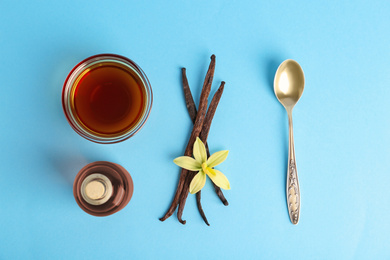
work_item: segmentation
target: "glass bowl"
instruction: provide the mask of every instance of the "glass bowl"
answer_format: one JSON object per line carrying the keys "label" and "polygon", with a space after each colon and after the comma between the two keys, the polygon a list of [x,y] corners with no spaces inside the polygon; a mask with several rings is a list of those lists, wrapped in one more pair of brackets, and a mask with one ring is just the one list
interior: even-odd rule
{"label": "glass bowl", "polygon": [[[152,106],[153,98],[151,86],[145,74],[137,64],[128,58],[119,55],[111,54],[100,54],[88,58],[82,61],[73,68],[66,79],[63,87],[62,98],[62,103],[64,112],[67,119],[72,128],[81,136],[91,141],[104,144],[121,142],[129,138],[138,132],[143,126],[147,120]],[[138,87],[139,96],[132,95],[131,84]],[[135,110],[131,119],[127,120],[127,116]],[[90,87],[90,96],[85,96]],[[113,97],[112,92],[117,90],[117,92]],[[116,117],[120,112],[118,121]],[[115,130],[110,131],[110,127]],[[116,78],[117,73],[120,77]],[[136,108],[133,104],[137,104]]]}

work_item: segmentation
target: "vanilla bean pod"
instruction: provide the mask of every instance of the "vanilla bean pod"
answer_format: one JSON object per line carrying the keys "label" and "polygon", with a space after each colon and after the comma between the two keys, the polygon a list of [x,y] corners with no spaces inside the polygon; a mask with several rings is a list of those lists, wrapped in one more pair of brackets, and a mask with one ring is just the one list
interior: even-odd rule
{"label": "vanilla bean pod", "polygon": [[[182,74],[183,88],[185,97],[186,105],[189,115],[192,121],[195,122],[195,120],[197,112],[196,106],[191,92],[189,87],[188,80],[186,74],[186,69],[182,67]],[[215,191],[217,195],[225,206],[228,206],[229,204],[222,191],[220,187],[219,187],[213,183],[212,183],[215,189]],[[207,154],[209,158],[210,155],[207,143],[205,143]]]}
{"label": "vanilla bean pod", "polygon": [[198,210],[200,213],[202,217],[202,218],[207,225],[210,226],[210,225],[204,213],[201,203],[201,191],[198,191],[196,194],[196,199]]}
{"label": "vanilla bean pod", "polygon": [[[216,109],[218,105],[224,89],[225,82],[222,81],[220,86],[219,88],[214,95],[212,100],[211,102],[205,118],[202,130],[199,136],[203,143],[206,143],[209,132],[211,125]],[[185,220],[182,220],[182,215],[188,194],[190,184],[193,178],[196,174],[198,172],[188,171],[187,176],[179,201],[179,206],[177,214],[178,220],[183,224],[187,223],[186,222]]]}
{"label": "vanilla bean pod", "polygon": [[[204,84],[202,88],[199,105],[199,110],[197,114],[191,134],[189,139],[188,144],[185,150],[184,156],[192,156],[193,145],[196,139],[199,135],[202,130],[207,108],[208,101],[208,97],[210,93],[215,67],[215,55],[211,55],[211,60],[205,79]],[[182,169],[177,189],[173,200],[168,210],[164,216],[159,220],[163,221],[170,217],[174,212],[178,205],[185,182],[187,175],[186,170]]]}
{"label": "vanilla bean pod", "polygon": [[[186,74],[186,69],[182,67],[182,80],[185,99],[186,105],[191,121],[194,122],[196,117],[197,111],[195,103],[189,86],[188,81]],[[202,218],[207,225],[209,225],[208,221],[203,210],[201,203],[201,189],[200,191],[196,193],[196,197],[197,205],[199,212]],[[222,192],[221,188],[216,185],[212,182],[213,185],[216,193],[224,205],[227,207],[228,203]],[[207,155],[210,158],[210,154],[207,142],[205,144]]]}
{"label": "vanilla bean pod", "polygon": [[[186,105],[191,121],[194,123],[196,118],[197,112],[196,106],[190,89],[189,87],[188,80],[186,74],[186,69],[182,67],[182,77],[183,87]],[[198,210],[201,216],[205,223],[209,226],[209,224],[206,216],[203,210],[201,202],[201,190],[199,190],[196,194],[196,198]],[[206,149],[208,153],[208,157],[209,155],[208,148],[206,142]]]}

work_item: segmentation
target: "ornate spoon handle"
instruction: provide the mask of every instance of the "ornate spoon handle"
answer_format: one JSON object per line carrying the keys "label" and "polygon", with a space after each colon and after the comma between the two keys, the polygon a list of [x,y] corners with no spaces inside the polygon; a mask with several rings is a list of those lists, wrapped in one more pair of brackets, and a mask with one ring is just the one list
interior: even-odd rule
{"label": "ornate spoon handle", "polygon": [[288,209],[291,222],[295,225],[299,223],[300,209],[300,193],[299,184],[296,166],[295,155],[294,145],[293,132],[292,111],[288,111],[289,129],[289,149],[288,160],[287,179],[286,192]]}

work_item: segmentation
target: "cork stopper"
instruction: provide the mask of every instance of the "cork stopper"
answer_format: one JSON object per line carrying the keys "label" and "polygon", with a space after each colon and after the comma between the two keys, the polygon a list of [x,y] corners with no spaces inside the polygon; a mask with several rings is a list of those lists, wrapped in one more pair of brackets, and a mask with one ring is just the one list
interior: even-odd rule
{"label": "cork stopper", "polygon": [[112,183],[105,175],[97,173],[93,173],[85,178],[81,186],[81,194],[84,200],[88,203],[92,205],[101,205],[108,201],[112,194]]}
{"label": "cork stopper", "polygon": [[99,180],[93,180],[86,185],[85,189],[85,193],[87,196],[88,197],[93,200],[98,200],[104,197],[105,191],[106,191],[106,187],[104,183],[103,183]]}

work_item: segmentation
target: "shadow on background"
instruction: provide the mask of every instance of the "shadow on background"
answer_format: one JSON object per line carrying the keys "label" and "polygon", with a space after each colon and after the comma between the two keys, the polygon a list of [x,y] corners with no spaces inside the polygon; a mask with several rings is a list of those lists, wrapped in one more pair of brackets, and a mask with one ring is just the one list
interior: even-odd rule
{"label": "shadow on background", "polygon": [[57,176],[53,178],[55,179],[60,178],[62,183],[65,180],[66,185],[69,185],[70,188],[72,188],[74,180],[78,172],[85,166],[90,163],[97,161],[111,161],[115,162],[113,158],[88,152],[88,153],[79,150],[76,146],[74,150],[70,147],[65,150],[58,148],[48,149],[44,154],[45,160]]}
{"label": "shadow on background", "polygon": [[[61,182],[65,181],[71,190],[72,188],[74,179],[77,174],[83,167],[89,163],[100,160],[110,160],[109,156],[102,154],[97,154],[96,144],[84,139],[75,132],[68,123],[63,111],[62,104],[62,91],[65,80],[71,70],[80,62],[95,53],[81,53],[75,49],[67,49],[51,55],[46,63],[45,74],[49,75],[46,82],[47,90],[42,96],[46,105],[45,112],[47,118],[46,123],[49,130],[50,136],[44,137],[42,151],[44,159],[59,177]],[[50,176],[56,180],[57,177]]]}
{"label": "shadow on background", "polygon": [[279,102],[276,97],[274,91],[274,77],[279,65],[287,58],[283,58],[279,55],[271,55],[267,57],[262,57],[263,67],[262,66],[263,72],[261,73],[265,74],[266,86],[271,96],[274,97],[276,103],[278,103],[280,110],[278,117],[280,118],[280,136],[283,140],[282,142],[283,146],[281,147],[284,154],[284,158],[283,158],[286,162],[286,170],[287,172],[288,149],[288,132],[287,115],[283,106]]}
{"label": "shadow on background", "polygon": [[[263,68],[263,72],[266,76],[266,86],[270,94],[275,98],[275,102],[277,102],[279,106],[279,112],[277,116],[279,119],[279,135],[281,139],[281,150],[282,158],[280,161],[285,165],[283,167],[284,171],[280,173],[282,177],[281,188],[286,193],[287,172],[288,162],[288,121],[287,114],[283,106],[279,102],[276,97],[274,91],[274,80],[275,74],[279,66],[284,60],[289,59],[284,55],[280,55],[274,54],[276,55],[270,55],[266,57],[262,57],[264,63]],[[289,215],[286,203],[286,212],[287,218]]]}
{"label": "shadow on background", "polygon": [[51,167],[59,177],[66,181],[66,184],[72,187],[74,179],[76,176],[79,170],[92,161],[82,155],[75,152],[69,152],[71,151],[65,152],[58,150],[53,150],[46,152],[45,157]]}

